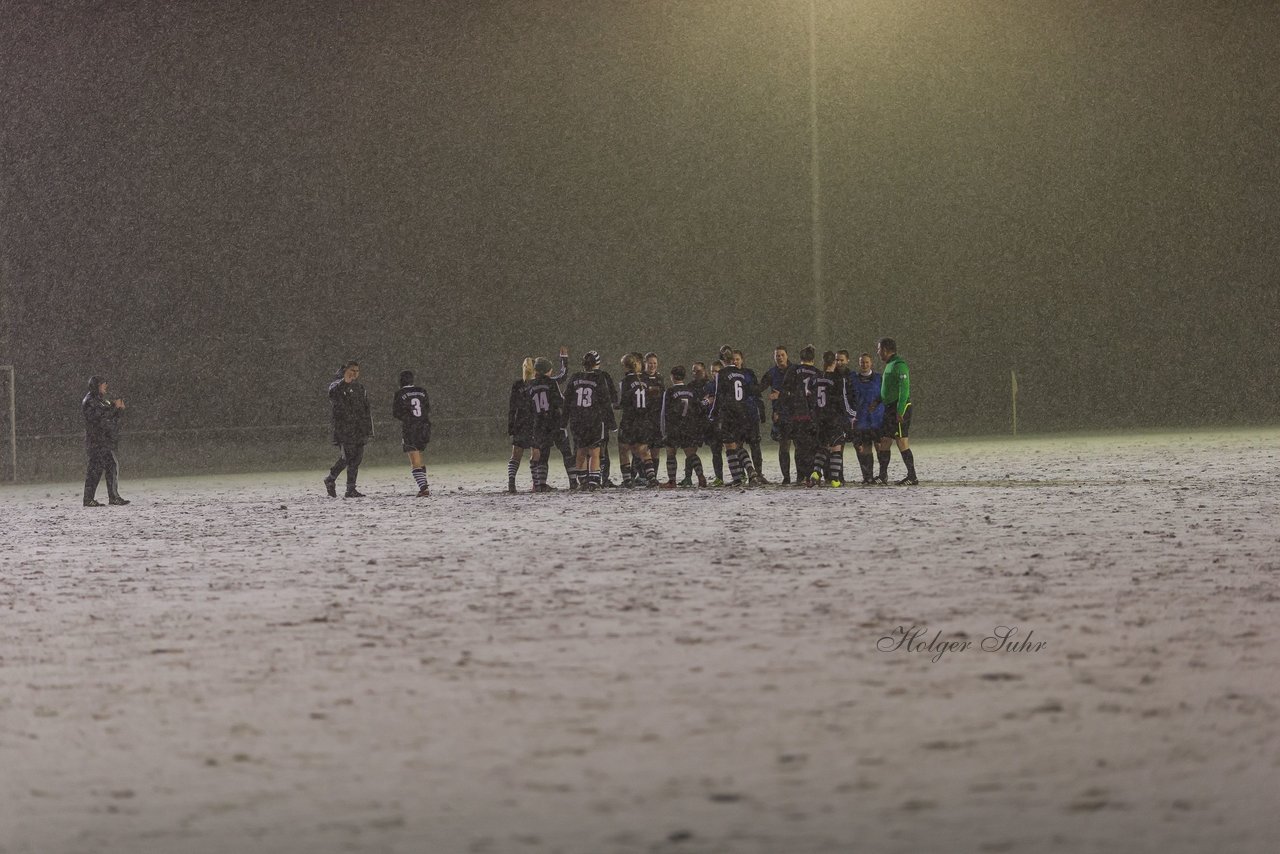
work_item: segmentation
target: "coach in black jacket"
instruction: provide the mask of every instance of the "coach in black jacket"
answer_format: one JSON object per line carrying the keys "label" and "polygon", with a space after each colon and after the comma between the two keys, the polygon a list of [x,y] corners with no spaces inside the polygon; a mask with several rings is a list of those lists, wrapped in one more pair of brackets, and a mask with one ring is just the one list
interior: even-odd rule
{"label": "coach in black jacket", "polygon": [[118,463],[115,453],[118,443],[120,419],[126,407],[122,399],[110,400],[107,396],[107,382],[103,377],[95,376],[90,378],[87,391],[81,404],[86,430],[85,442],[88,461],[83,498],[84,507],[103,507],[95,498],[97,486],[105,472],[110,505],[119,506],[131,503],[120,496],[118,488]]}
{"label": "coach in black jacket", "polygon": [[334,379],[328,387],[328,395],[332,404],[333,443],[341,448],[341,455],[324,481],[327,494],[331,497],[336,497],[336,481],[339,474],[345,469],[347,473],[345,498],[365,497],[356,490],[356,482],[366,443],[373,435],[373,425],[370,406],[363,387],[358,381],[360,370],[358,362],[350,361],[343,365],[341,377]]}

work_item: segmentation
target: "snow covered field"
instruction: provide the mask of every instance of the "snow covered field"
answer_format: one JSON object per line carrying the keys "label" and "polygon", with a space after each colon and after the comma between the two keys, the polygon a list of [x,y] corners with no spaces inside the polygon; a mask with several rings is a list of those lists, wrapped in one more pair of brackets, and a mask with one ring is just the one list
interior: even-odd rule
{"label": "snow covered field", "polygon": [[504,494],[505,464],[430,469],[436,497],[415,500],[407,467],[364,472],[365,501],[327,500],[320,484],[329,453],[318,447],[314,473],[138,481],[122,480],[131,507],[81,508],[78,483],[0,488],[0,852],[694,852],[985,851],[1266,852],[1280,835],[1280,431],[915,445],[920,488]]}

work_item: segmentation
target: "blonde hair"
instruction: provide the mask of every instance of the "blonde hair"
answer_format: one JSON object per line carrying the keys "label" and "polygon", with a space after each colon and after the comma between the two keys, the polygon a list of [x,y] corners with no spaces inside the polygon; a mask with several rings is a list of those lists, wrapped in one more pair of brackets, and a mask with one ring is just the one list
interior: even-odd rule
{"label": "blonde hair", "polygon": [[525,357],[522,363],[522,378],[526,381],[533,379],[535,376],[534,361],[533,357]]}

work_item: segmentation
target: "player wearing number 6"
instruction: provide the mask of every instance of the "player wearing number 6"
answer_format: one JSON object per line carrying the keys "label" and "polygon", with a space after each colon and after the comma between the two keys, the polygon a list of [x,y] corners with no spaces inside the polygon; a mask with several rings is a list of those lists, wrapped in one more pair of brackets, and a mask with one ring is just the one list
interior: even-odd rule
{"label": "player wearing number 6", "polygon": [[751,417],[747,400],[758,391],[742,369],[728,363],[720,370],[713,381],[711,419],[715,423],[719,438],[723,444],[732,479],[731,486],[742,486],[746,483],[758,484],[761,480],[745,447],[750,435]]}
{"label": "player wearing number 6", "polygon": [[393,397],[392,416],[402,422],[402,448],[407,454],[415,481],[419,488],[418,497],[425,497],[430,494],[422,456],[425,447],[430,440],[431,426],[429,414],[429,396],[423,388],[415,384],[413,371],[405,370],[399,374],[399,388]]}

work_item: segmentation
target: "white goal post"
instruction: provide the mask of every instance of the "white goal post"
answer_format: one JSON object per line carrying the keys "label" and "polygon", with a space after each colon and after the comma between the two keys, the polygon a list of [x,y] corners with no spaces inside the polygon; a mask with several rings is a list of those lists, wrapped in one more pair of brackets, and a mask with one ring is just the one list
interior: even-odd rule
{"label": "white goal post", "polygon": [[15,367],[10,365],[0,365],[0,376],[3,380],[7,393],[7,406],[5,412],[4,419],[7,423],[5,432],[8,447],[7,464],[0,462],[0,480],[4,480],[3,475],[7,469],[8,479],[16,484],[17,478],[16,414]]}

